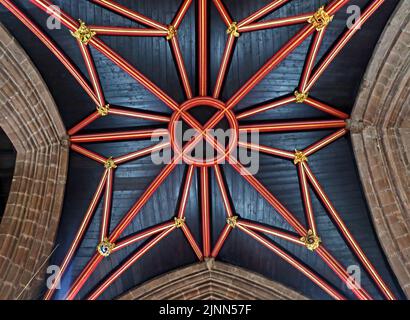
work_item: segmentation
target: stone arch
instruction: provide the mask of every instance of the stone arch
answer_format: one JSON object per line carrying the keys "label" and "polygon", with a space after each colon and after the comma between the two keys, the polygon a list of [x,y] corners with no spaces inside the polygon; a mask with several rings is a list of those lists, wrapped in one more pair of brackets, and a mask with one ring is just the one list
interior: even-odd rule
{"label": "stone arch", "polygon": [[353,146],[364,190],[378,236],[385,253],[398,280],[406,295],[410,298],[410,213],[409,209],[410,185],[409,173],[410,123],[410,2],[403,0],[398,5],[383,33],[379,41],[364,77],[352,115],[351,134]]}
{"label": "stone arch", "polygon": [[0,24],[0,125],[15,147],[17,154],[14,174],[6,208],[0,226],[0,299],[29,299],[38,298],[39,288],[43,285],[41,280],[45,273],[45,266],[49,256],[52,252],[62,206],[67,171],[68,151],[65,137],[66,131],[52,97],[39,73],[24,51],[4,27]]}
{"label": "stone arch", "polygon": [[236,266],[211,259],[204,262],[198,263],[169,272],[145,283],[133,289],[118,298],[122,300],[190,300],[196,299],[213,300],[249,300],[302,300],[306,299],[304,296],[278,283],[257,274]]}

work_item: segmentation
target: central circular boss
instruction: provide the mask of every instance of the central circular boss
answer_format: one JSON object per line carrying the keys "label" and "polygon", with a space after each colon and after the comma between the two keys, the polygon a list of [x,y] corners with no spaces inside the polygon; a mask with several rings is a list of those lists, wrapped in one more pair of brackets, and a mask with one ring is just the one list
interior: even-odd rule
{"label": "central circular boss", "polygon": [[[238,123],[235,116],[232,111],[228,110],[222,101],[209,97],[197,97],[186,101],[180,106],[180,110],[173,113],[169,125],[170,140],[172,148],[176,155],[182,155],[182,160],[188,164],[198,166],[211,166],[225,161],[226,155],[231,153],[236,146],[238,141]],[[184,131],[183,126],[183,114],[189,115],[200,123],[197,118],[192,115],[189,111],[196,108],[216,109],[218,114],[223,113],[223,117],[211,128],[206,129],[204,133],[225,147],[224,152],[216,150],[213,145],[210,151],[214,154],[210,157],[205,146],[210,146],[209,142],[203,143],[206,137],[203,137],[191,148],[184,150],[183,142],[188,143],[193,139],[194,135],[202,134],[192,127]],[[227,128],[223,129],[215,127],[224,120],[226,119]],[[190,153],[195,150],[196,156]],[[228,138],[228,142],[226,144],[226,138]]]}

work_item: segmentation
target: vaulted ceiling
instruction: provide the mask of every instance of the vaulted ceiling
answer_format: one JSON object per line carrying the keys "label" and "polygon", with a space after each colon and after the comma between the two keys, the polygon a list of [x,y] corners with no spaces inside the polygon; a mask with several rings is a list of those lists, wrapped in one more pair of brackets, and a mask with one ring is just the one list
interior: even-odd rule
{"label": "vaulted ceiling", "polygon": [[[374,231],[357,172],[349,135],[345,135],[309,157],[309,165],[348,228],[378,272],[396,297],[403,298],[402,293],[387,263]],[[343,49],[309,92],[310,96],[347,114],[351,112],[366,67],[378,39],[398,1],[390,0],[384,2]],[[8,11],[0,6],[0,20],[20,43],[38,68],[53,95],[67,130],[95,111],[95,104],[56,58]],[[310,298],[327,299],[331,297],[301,273],[236,227],[231,232],[216,259],[254,271],[297,291]],[[163,37],[98,36],[179,104],[186,99],[169,44]],[[60,265],[69,249],[104,171],[104,166],[76,152],[71,152],[64,205],[56,243],[58,247],[51,259],[54,264]],[[304,26],[298,25],[241,33],[235,44],[232,58],[220,96],[221,101],[225,102]],[[115,298],[130,289],[168,271],[194,263],[198,259],[181,231],[170,234],[136,262],[101,294],[102,299]],[[167,116],[171,114],[169,108],[106,57],[90,46],[92,55],[106,101],[112,106],[121,106]],[[235,113],[266,103],[293,92],[298,85],[312,38],[310,35],[234,107]],[[110,231],[111,233],[164,167],[153,164],[150,156],[120,165],[114,172]],[[255,176],[303,225],[307,225],[297,170],[292,161],[260,154],[260,167]],[[233,211],[241,217],[293,233],[296,232],[261,195],[227,164],[221,166]],[[171,219],[177,214],[188,169],[186,165],[178,165],[143,207],[121,235],[131,235],[149,227]],[[96,251],[100,238],[100,226],[104,208],[102,200],[62,281],[62,289],[57,291],[54,298],[63,298]],[[193,2],[178,30],[178,38],[194,97],[201,94],[198,67],[197,3]],[[314,192],[307,191],[311,197],[318,233],[328,251],[345,267],[359,264]],[[84,74],[88,74],[77,41],[65,28],[51,30],[47,28],[47,15],[33,4],[15,0],[15,4],[43,30]],[[66,1],[54,0],[55,4],[71,16],[83,20],[89,25],[143,27],[90,1]],[[297,244],[272,236],[269,240],[315,271],[343,296],[354,299],[355,295],[315,253]],[[331,115],[304,104],[292,102],[239,121],[241,126],[254,123],[335,119]],[[209,88],[214,87],[227,39],[226,27],[214,5],[208,0],[209,51]],[[336,131],[336,129],[265,133],[260,136],[259,144],[291,151],[301,150]],[[120,4],[164,24],[171,22],[183,1],[144,0],[140,1],[118,0]],[[139,241],[103,259],[76,297],[85,299],[95,287],[144,243]],[[98,119],[82,130],[81,134],[130,130],[159,126],[157,122],[109,115]],[[200,169],[195,168],[186,207],[186,221],[202,250],[202,242]],[[211,241],[213,247],[226,223],[226,213],[214,170],[209,170]],[[116,157],[153,145],[150,140],[127,140],[112,142],[81,144],[86,148],[106,157]],[[346,29],[346,21],[349,17],[345,7],[336,13],[325,34],[316,61],[323,57]],[[309,1],[293,0],[266,16],[262,21],[313,12],[325,3],[315,0]],[[234,21],[240,21],[271,1],[265,0],[224,0],[224,4]],[[385,297],[362,267],[362,286],[373,298]],[[348,3],[364,9],[374,1],[354,0]]]}

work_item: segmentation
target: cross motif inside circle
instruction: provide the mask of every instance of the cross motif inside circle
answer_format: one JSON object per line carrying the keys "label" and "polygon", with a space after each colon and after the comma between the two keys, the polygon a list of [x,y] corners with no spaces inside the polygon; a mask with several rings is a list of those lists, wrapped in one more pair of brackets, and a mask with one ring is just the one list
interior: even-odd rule
{"label": "cross motif inside circle", "polygon": [[[222,101],[209,97],[199,97],[188,100],[180,106],[179,110],[174,113],[170,122],[169,129],[171,140],[171,144],[177,157],[181,157],[184,162],[198,166],[209,166],[223,162],[236,146],[238,141],[238,123],[233,113],[225,105]],[[227,147],[221,145],[219,141],[215,140],[215,136],[211,132],[225,116],[227,120],[229,128],[229,142]],[[197,107],[206,107],[219,110],[203,125],[187,111]],[[182,146],[179,140],[177,127],[182,118],[190,127],[196,131],[194,136],[186,145]],[[217,155],[210,158],[201,158],[192,156],[190,152],[204,140],[212,146]]]}

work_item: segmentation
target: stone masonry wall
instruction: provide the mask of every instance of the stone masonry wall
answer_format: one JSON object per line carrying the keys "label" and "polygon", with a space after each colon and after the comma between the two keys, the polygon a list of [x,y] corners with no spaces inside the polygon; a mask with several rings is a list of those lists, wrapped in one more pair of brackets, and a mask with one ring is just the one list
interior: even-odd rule
{"label": "stone masonry wall", "polygon": [[65,143],[65,130],[54,102],[41,77],[24,51],[4,27],[0,25],[0,125],[13,144],[17,152],[15,170],[7,205],[0,226],[0,299],[38,299],[39,290],[49,256],[52,252],[63,200],[68,160],[68,149]]}
{"label": "stone masonry wall", "polygon": [[410,299],[410,178],[409,152],[410,144],[410,6],[410,1],[403,0],[398,6],[379,41],[363,81],[361,89],[352,115],[351,130],[352,141],[363,186],[378,236],[390,263],[406,295]]}

